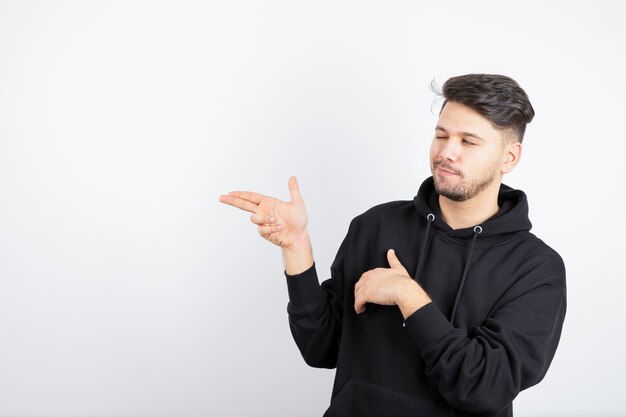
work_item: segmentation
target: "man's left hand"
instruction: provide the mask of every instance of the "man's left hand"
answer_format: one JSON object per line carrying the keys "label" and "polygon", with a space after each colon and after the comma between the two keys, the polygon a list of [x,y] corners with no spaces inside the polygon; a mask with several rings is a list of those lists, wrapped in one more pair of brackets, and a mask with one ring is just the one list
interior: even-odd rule
{"label": "man's left hand", "polygon": [[405,318],[423,306],[431,301],[423,289],[410,276],[396,256],[394,250],[390,249],[387,253],[387,259],[391,268],[375,268],[364,273],[360,278],[355,285],[355,310],[357,314],[363,313],[366,309],[366,303],[372,303],[382,305],[398,305],[400,308]]}

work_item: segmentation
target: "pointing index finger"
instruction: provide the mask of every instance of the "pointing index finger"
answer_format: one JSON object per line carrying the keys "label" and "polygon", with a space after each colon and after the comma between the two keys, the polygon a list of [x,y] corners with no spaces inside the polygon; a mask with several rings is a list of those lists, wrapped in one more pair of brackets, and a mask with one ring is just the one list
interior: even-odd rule
{"label": "pointing index finger", "polygon": [[232,191],[228,193],[229,196],[233,196],[241,199],[249,201],[255,204],[259,204],[263,199],[265,196],[262,195],[254,192],[246,191]]}
{"label": "pointing index finger", "polygon": [[239,208],[239,209],[253,213],[256,213],[258,205],[247,200],[238,197],[229,193],[229,195],[221,195],[219,199],[220,202]]}

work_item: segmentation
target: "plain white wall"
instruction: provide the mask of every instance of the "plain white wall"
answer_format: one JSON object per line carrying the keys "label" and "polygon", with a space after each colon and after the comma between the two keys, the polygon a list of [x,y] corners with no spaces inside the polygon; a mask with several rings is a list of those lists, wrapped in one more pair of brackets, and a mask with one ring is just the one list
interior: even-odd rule
{"label": "plain white wall", "polygon": [[376,203],[412,198],[428,171],[428,148],[436,118],[429,82],[468,72],[504,73],[518,80],[530,96],[538,115],[528,128],[522,164],[504,181],[528,193],[535,232],[564,256],[568,272],[569,307],[561,344],[548,376],[540,385],[521,394],[515,402],[516,416],[624,415],[626,406],[622,399],[626,344],[623,336],[624,302],[623,234],[626,69],[624,7],[620,2],[594,1],[569,2],[377,2],[361,1],[65,2],[0,1],[0,416],[320,416],[329,403],[333,372],[306,367],[289,335],[286,312],[287,296],[279,251],[259,238],[247,215],[217,203],[218,195],[233,189],[249,189],[287,199],[287,177],[297,174],[309,210],[311,231],[320,276],[328,277],[328,268],[352,218]]}

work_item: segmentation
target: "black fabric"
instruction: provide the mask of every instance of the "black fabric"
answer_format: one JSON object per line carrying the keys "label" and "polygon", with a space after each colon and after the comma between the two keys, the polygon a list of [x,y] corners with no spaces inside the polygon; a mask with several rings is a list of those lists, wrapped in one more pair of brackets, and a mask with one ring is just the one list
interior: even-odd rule
{"label": "black fabric", "polygon": [[[559,255],[531,233],[525,193],[502,185],[499,196],[500,211],[481,225],[483,231],[476,238],[474,228],[452,230],[441,218],[432,179],[428,178],[413,201],[397,201],[376,206],[354,219],[331,267],[331,278],[319,285],[315,265],[301,274],[287,277],[290,300],[288,307],[290,329],[305,361],[313,367],[337,368],[328,416],[512,416],[512,400],[520,391],[539,382],[545,374],[556,350],[566,310],[565,268]],[[354,285],[364,272],[377,267],[387,267],[386,251],[393,248],[407,271],[416,271],[420,255],[425,256],[417,279],[433,301],[404,320],[397,306],[368,305],[366,314],[357,315],[354,310]],[[423,239],[430,213],[435,215],[428,239]],[[461,287],[453,326],[450,319],[455,297]],[[465,269],[466,275],[464,286],[459,285]]]}

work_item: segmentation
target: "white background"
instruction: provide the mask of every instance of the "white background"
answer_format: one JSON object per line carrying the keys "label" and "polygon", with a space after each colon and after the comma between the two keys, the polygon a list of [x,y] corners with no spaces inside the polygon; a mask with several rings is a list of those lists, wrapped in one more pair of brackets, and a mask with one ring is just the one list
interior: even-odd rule
{"label": "white background", "polygon": [[1,1],[0,10],[0,416],[320,416],[330,400],[333,371],[307,368],[291,338],[286,317],[287,296],[279,250],[258,237],[248,215],[218,203],[218,195],[234,189],[249,189],[287,199],[287,178],[297,174],[307,204],[318,269],[323,279],[352,218],[376,203],[412,198],[428,171],[428,148],[437,116],[429,82],[443,83],[449,76],[473,72],[503,73],[514,77],[528,93],[538,115],[528,128],[522,163],[504,182],[528,193],[535,233],[562,254],[567,266],[569,306],[561,344],[546,380],[517,397],[516,416],[623,415],[624,350],[624,180],[626,69],[624,7],[620,2],[423,2],[395,1],[33,2]]}

